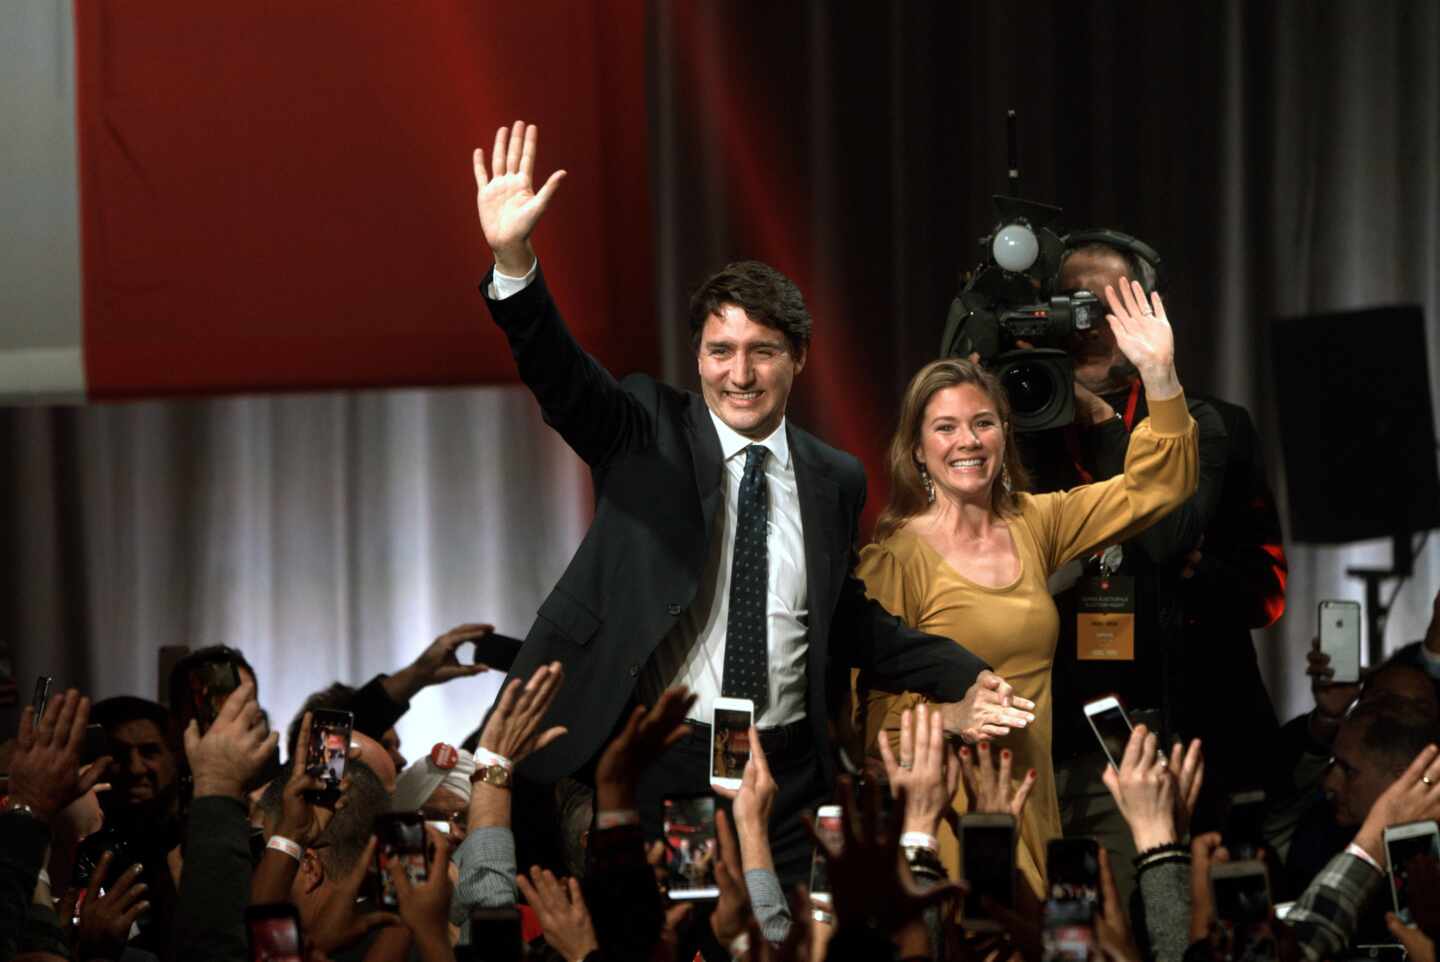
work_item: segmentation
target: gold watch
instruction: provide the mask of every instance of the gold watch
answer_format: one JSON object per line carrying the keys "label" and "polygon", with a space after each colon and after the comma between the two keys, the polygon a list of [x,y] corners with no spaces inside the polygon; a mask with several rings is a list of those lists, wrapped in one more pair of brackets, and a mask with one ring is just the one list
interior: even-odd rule
{"label": "gold watch", "polygon": [[511,785],[511,773],[504,766],[493,764],[477,768],[471,777],[471,783],[483,783],[498,788],[509,789]]}

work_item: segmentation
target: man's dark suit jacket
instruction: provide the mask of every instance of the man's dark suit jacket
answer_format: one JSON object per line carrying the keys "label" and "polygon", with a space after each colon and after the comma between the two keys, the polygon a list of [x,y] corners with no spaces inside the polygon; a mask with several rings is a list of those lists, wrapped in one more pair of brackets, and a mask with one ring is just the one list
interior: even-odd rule
{"label": "man's dark suit jacket", "polygon": [[[618,722],[654,649],[695,599],[724,499],[722,454],[717,433],[703,398],[636,374],[618,382],[572,339],[539,274],[526,289],[500,301],[489,298],[490,275],[480,284],[493,317],[508,338],[521,377],[539,401],[545,419],[592,469],[596,513],[586,536],[555,588],[543,602],[510,675],[525,679],[540,665],[557,659],[565,665],[565,683],[544,724],[568,726],[568,734],[524,762],[524,775],[545,782],[574,772],[598,753]],[[803,525],[808,598],[807,709],[827,783],[835,774],[835,754],[827,720],[848,686],[850,667],[861,667],[887,680],[895,689],[921,692],[943,701],[958,701],[986,665],[954,642],[910,630],[867,597],[853,573],[854,549],[866,484],[862,464],[787,422]]]}

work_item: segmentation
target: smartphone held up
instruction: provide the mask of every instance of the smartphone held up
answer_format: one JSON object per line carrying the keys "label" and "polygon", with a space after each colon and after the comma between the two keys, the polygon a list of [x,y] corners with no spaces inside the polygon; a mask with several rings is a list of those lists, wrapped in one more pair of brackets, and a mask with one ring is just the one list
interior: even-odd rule
{"label": "smartphone held up", "polygon": [[753,701],[747,699],[720,697],[715,700],[711,728],[711,764],[710,783],[712,787],[738,790],[751,752],[749,741],[754,712]]}
{"label": "smartphone held up", "polygon": [[305,768],[322,782],[324,792],[333,794],[339,791],[340,783],[344,778],[350,750],[353,714],[348,711],[321,709],[313,712],[308,743],[306,747]]}

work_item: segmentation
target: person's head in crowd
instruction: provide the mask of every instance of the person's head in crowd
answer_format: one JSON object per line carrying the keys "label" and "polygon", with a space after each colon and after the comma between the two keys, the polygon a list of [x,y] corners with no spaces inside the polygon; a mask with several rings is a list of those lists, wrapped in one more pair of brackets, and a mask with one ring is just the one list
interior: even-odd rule
{"label": "person's head in crowd", "polygon": [[1332,761],[1322,784],[1331,802],[1337,824],[1346,827],[1357,826],[1363,822],[1375,801],[1407,768],[1420,752],[1439,737],[1434,716],[1419,710],[1406,699],[1380,695],[1357,705],[1341,724],[1332,748]]}
{"label": "person's head in crowd", "polygon": [[562,778],[556,782],[554,789],[555,799],[566,871],[575,878],[584,878],[590,829],[594,819],[594,791],[584,783],[572,778]]}
{"label": "person's head in crowd", "polygon": [[1029,477],[1020,459],[1007,395],[994,375],[968,359],[950,358],[928,363],[911,380],[903,396],[898,424],[890,443],[888,457],[891,480],[891,498],[876,525],[875,539],[883,540],[910,519],[926,512],[935,500],[986,502],[997,515],[1016,509],[1015,493],[1027,489]]}
{"label": "person's head in crowd", "polygon": [[1365,678],[1359,701],[1363,703],[1379,700],[1397,700],[1407,703],[1418,712],[1433,721],[1440,718],[1440,701],[1434,684],[1427,672],[1415,666],[1391,660],[1379,666]]}
{"label": "person's head in crowd", "polygon": [[[287,757],[293,757],[301,721],[306,711],[328,710],[348,710],[357,691],[354,687],[337,681],[326,688],[311,694],[296,713],[288,727],[286,735]],[[402,770],[407,766],[407,758],[400,752],[401,738],[393,727],[382,734],[380,743],[390,758],[390,763],[396,773]]]}
{"label": "person's head in crowd", "polygon": [[429,755],[413,763],[399,775],[393,794],[393,810],[399,812],[420,811],[426,820],[446,822],[452,849],[465,838],[471,790],[470,776],[477,768],[473,757],[469,752],[441,743],[435,746]]}
{"label": "person's head in crowd", "polygon": [[108,779],[112,788],[102,796],[102,805],[109,817],[126,821],[160,819],[176,814],[178,804],[180,764],[171,742],[171,720],[169,712],[157,703],[134,696],[117,696],[97,702],[91,709],[90,721],[103,727],[110,742],[111,763]]}
{"label": "person's head in crowd", "polygon": [[704,282],[691,296],[689,322],[705,402],[714,415],[739,434],[758,441],[772,433],[783,419],[794,378],[804,368],[811,336],[812,321],[798,287],[780,272],[758,261],[744,261],[730,264]]}
{"label": "person's head in crowd", "polygon": [[[1068,248],[1064,253],[1057,279],[1057,289],[1065,291],[1085,290],[1095,295],[1104,305],[1106,285],[1118,291],[1121,277],[1138,281],[1147,295],[1156,291],[1157,279],[1154,267],[1132,250],[1102,241],[1085,241]],[[1088,332],[1076,335],[1065,347],[1074,361],[1076,381],[1097,394],[1110,392],[1127,384],[1137,376],[1135,369],[1121,351],[1108,324],[1102,321]]]}

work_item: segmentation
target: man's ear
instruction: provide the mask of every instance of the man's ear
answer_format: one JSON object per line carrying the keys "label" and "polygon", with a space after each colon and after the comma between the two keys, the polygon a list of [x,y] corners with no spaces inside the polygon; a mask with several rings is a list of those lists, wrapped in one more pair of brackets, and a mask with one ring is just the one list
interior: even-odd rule
{"label": "man's ear", "polygon": [[326,874],[323,864],[314,849],[307,849],[304,853],[296,879],[296,883],[300,888],[301,892],[308,895],[320,888],[326,882]]}
{"label": "man's ear", "polygon": [[795,366],[796,375],[802,371],[808,358],[808,345],[799,345],[793,353]]}

